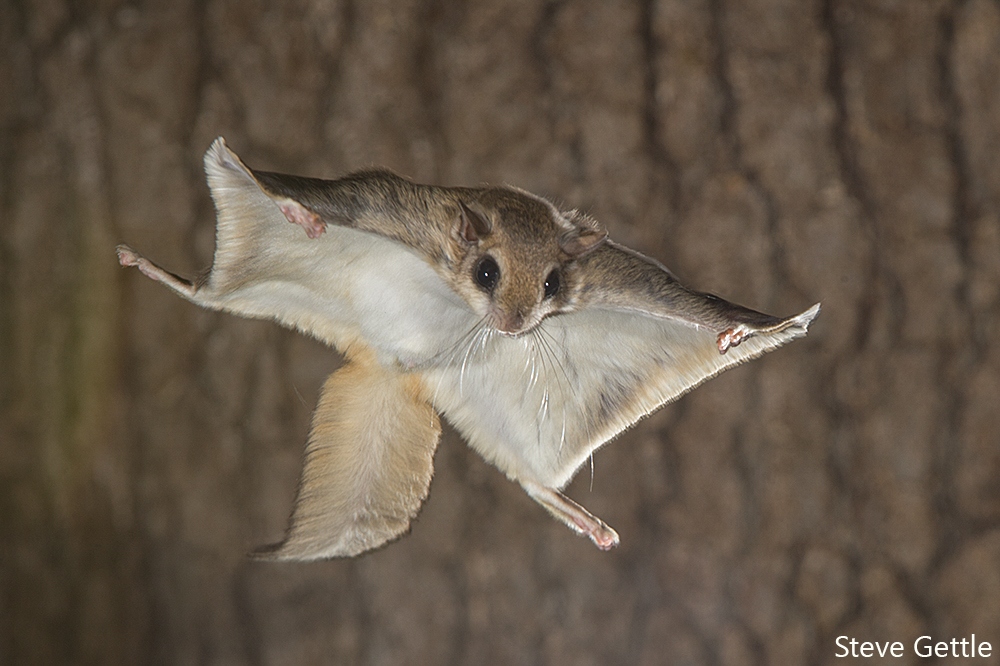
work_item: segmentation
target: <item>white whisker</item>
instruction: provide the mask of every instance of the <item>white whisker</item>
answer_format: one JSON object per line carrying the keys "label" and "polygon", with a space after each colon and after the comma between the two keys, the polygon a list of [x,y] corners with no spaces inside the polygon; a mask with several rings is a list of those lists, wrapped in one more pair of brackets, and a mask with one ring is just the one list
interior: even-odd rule
{"label": "white whisker", "polygon": [[[566,369],[561,355],[555,351],[560,347],[555,338],[544,327],[540,326],[535,329],[538,333],[537,339],[542,350],[544,358],[548,358],[548,364],[555,366],[557,372],[552,373],[556,381],[560,386],[562,395],[563,410],[559,449],[561,451],[565,443],[566,435],[566,409],[567,399],[573,392],[573,384]],[[588,441],[590,438],[589,422],[584,420]]]}
{"label": "white whisker", "polygon": [[531,340],[531,373],[529,377],[528,388],[529,390],[533,388],[538,381],[541,370],[540,371],[538,361],[542,360],[540,357],[538,348],[535,342],[534,336],[532,333]]}
{"label": "white whisker", "polygon": [[590,459],[590,492],[594,491],[593,490],[594,480],[594,456],[592,450],[589,457]]}
{"label": "white whisker", "polygon": [[485,316],[474,323],[472,327],[461,336],[449,347],[436,354],[426,365],[436,365],[441,358],[447,355],[447,361],[441,365],[447,366],[451,364],[458,352],[464,345],[464,343],[478,333],[486,320]]}
{"label": "white whisker", "polygon": [[[479,320],[464,334],[452,345],[435,356],[430,365],[435,364],[435,361],[444,361],[438,364],[444,368],[450,367],[464,348],[467,354],[469,349],[485,328],[486,318],[485,316]],[[440,374],[436,384],[434,393],[431,400],[432,405],[436,403],[445,374]],[[469,347],[465,346],[468,341]],[[463,362],[463,372],[464,370],[464,360]]]}
{"label": "white whisker", "polygon": [[479,329],[472,341],[466,349],[461,365],[459,379],[459,392],[460,396],[464,396],[464,379],[467,366],[470,357],[473,353],[475,346],[476,348],[485,334],[486,336],[486,329]]}

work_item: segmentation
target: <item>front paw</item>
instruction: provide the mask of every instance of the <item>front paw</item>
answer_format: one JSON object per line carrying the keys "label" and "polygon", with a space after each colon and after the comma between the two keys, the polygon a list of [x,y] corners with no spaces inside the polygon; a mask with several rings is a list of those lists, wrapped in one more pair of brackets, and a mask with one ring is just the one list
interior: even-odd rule
{"label": "front paw", "polygon": [[737,346],[752,335],[752,331],[745,325],[740,325],[733,328],[728,329],[717,336],[717,346],[720,354],[724,354],[731,348]]}
{"label": "front paw", "polygon": [[325,226],[320,217],[300,204],[296,201],[288,199],[279,202],[279,208],[289,222],[302,226],[305,230],[308,237],[312,239],[319,238],[325,230]]}

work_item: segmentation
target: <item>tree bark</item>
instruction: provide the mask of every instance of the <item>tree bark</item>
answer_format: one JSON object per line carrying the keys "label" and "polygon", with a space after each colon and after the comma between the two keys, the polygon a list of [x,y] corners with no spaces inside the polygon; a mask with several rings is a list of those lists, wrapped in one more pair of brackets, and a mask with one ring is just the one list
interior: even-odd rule
{"label": "tree bark", "polygon": [[[0,664],[334,663],[837,663],[836,636],[905,643],[904,663],[917,663],[912,641],[924,634],[943,640],[974,634],[1000,651],[1000,353],[988,341],[1000,328],[1000,9],[996,0],[669,0],[638,2],[510,0],[460,4],[434,0],[250,3],[233,0],[76,3],[0,2],[0,308]],[[323,378],[340,363],[336,353],[277,326],[200,310],[115,262],[114,245],[126,240],[162,265],[192,275],[212,262],[214,215],[200,166],[202,153],[220,133],[253,167],[325,177],[380,164],[422,181],[448,185],[510,183],[591,212],[620,241],[663,261],[694,287],[782,316],[822,300],[824,309],[807,339],[713,380],[603,448],[568,491],[620,531],[622,547],[603,554],[556,523],[446,428],[430,497],[408,537],[358,559],[303,565],[253,564],[244,553],[281,536],[295,490],[310,413]]]}

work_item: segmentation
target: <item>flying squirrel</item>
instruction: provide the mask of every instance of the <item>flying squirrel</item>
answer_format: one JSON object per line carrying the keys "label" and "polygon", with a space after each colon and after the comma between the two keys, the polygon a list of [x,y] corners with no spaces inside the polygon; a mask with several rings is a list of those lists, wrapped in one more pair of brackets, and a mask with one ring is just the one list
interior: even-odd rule
{"label": "flying squirrel", "polygon": [[561,210],[544,198],[510,187],[441,187],[417,184],[384,169],[363,170],[333,181],[252,170],[219,137],[204,155],[204,166],[217,213],[216,247],[211,271],[194,283],[166,271],[123,244],[116,248],[121,266],[133,266],[199,306],[255,318],[268,318],[312,336],[341,352],[347,361],[325,381],[312,420],[300,485],[284,541],[256,552],[259,557],[280,560],[309,560],[358,555],[405,534],[428,494],[442,414],[478,453],[516,482],[550,514],[606,551],[620,542],[612,527],[560,492],[596,449],[648,414],[723,371],[805,335],[820,305],[788,319],[770,316],[685,287],[662,264],[609,240],[603,226],[586,214]]}

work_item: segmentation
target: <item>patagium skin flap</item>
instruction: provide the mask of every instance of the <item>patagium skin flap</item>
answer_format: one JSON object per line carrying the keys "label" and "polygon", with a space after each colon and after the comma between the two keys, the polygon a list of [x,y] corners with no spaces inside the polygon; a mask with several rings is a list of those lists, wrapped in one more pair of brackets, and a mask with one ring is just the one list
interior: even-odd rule
{"label": "patagium skin flap", "polygon": [[770,316],[685,287],[661,264],[610,240],[602,226],[588,215],[559,209],[544,198],[510,187],[451,188],[419,185],[383,169],[356,172],[332,181],[251,170],[219,137],[205,154],[205,170],[217,212],[216,248],[211,271],[194,283],[168,272],[122,244],[118,259],[198,305],[247,317],[268,318],[312,336],[343,353],[347,362],[325,381],[313,418],[300,486],[284,541],[258,551],[258,556],[277,560],[306,560],[358,555],[405,533],[428,493],[442,414],[479,454],[519,484],[552,515],[605,550],[619,543],[615,530],[560,492],[594,450],[653,411],[728,368],[761,355],[805,334],[820,305],[788,319]]}

